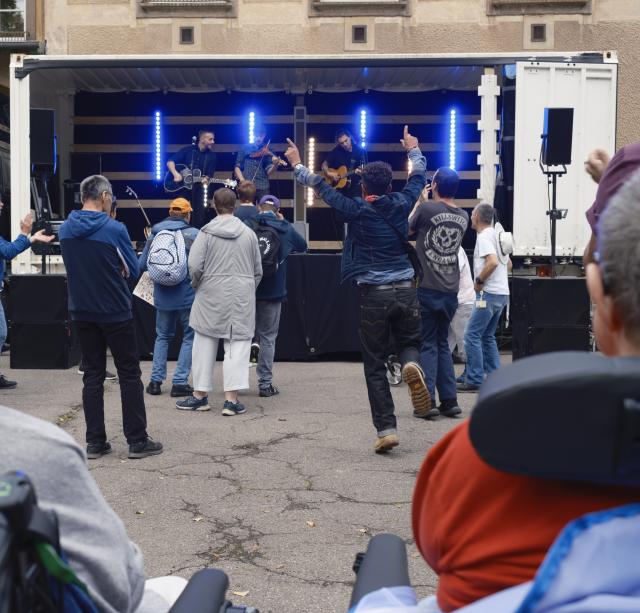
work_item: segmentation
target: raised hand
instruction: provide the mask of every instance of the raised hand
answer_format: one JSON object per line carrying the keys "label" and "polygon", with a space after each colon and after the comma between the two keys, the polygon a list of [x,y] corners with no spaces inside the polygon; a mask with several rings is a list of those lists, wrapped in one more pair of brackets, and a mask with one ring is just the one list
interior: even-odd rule
{"label": "raised hand", "polygon": [[291,166],[293,167],[297,164],[301,163],[300,153],[297,147],[293,141],[287,138],[288,147],[284,154],[288,161]]}
{"label": "raised hand", "polygon": [[609,154],[604,149],[597,148],[590,152],[587,157],[584,164],[585,166],[585,170],[592,178],[597,183],[599,183],[603,173],[610,160]]}
{"label": "raised hand", "polygon": [[33,218],[31,213],[27,213],[24,217],[20,222],[20,232],[23,234],[28,235],[31,231],[33,223]]}
{"label": "raised hand", "polygon": [[408,151],[414,148],[418,147],[418,139],[409,133],[407,124],[404,127],[403,137],[400,141],[404,149]]}
{"label": "raised hand", "polygon": [[48,243],[52,242],[55,238],[55,234],[49,235],[44,235],[45,230],[43,229],[35,233],[30,237],[30,243],[37,242]]}

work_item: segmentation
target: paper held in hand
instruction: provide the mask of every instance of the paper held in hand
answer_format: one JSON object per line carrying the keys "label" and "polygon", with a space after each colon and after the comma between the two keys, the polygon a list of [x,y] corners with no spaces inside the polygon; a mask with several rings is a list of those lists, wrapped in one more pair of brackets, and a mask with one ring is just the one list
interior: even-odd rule
{"label": "paper held in hand", "polygon": [[154,284],[146,270],[142,274],[133,292],[133,295],[138,297],[153,306],[154,306]]}

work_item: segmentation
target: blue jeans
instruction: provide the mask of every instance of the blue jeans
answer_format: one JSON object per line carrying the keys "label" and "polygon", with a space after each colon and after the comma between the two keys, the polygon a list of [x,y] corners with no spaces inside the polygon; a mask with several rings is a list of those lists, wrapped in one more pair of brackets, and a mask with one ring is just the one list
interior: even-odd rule
{"label": "blue jeans", "polygon": [[3,346],[7,336],[7,326],[6,319],[3,306],[0,300],[0,354]]}
{"label": "blue jeans", "polygon": [[151,380],[161,382],[167,378],[167,357],[169,345],[175,336],[176,324],[179,318],[182,325],[183,333],[183,339],[172,383],[176,385],[184,385],[188,383],[188,377],[191,369],[194,332],[189,325],[189,319],[190,309],[174,310],[165,310],[157,309],[156,314],[156,338],[154,346]]}
{"label": "blue jeans", "polygon": [[[486,308],[477,308],[474,303],[473,312],[465,330],[464,344],[467,357],[466,370],[466,383],[479,386],[483,382],[485,373],[488,374],[498,369],[500,365],[500,359],[495,334],[501,315],[508,302],[509,296],[482,292],[482,298],[486,303]],[[481,294],[477,293],[476,300],[480,299]]]}
{"label": "blue jeans", "polygon": [[431,398],[435,400],[435,392],[437,387],[440,402],[447,400],[453,400],[457,399],[455,375],[452,357],[448,342],[449,327],[458,307],[457,294],[422,288],[418,288],[417,294],[421,309],[422,327],[422,338],[420,354],[420,363],[425,374],[426,382]]}

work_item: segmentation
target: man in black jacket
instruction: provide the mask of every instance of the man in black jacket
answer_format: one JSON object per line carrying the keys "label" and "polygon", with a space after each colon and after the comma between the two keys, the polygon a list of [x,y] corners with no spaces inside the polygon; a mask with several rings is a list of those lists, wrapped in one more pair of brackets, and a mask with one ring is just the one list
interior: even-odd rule
{"label": "man in black jacket", "polygon": [[426,162],[418,146],[418,140],[410,134],[406,125],[402,142],[412,164],[411,176],[401,192],[391,192],[392,171],[390,166],[382,162],[373,162],[366,165],[362,173],[362,197],[348,198],[334,189],[300,163],[300,154],[294,143],[288,139],[289,148],[285,154],[299,183],[313,188],[323,200],[341,214],[349,225],[342,257],[342,280],[352,279],[359,285],[361,300],[361,319],[359,332],[361,341],[366,382],[377,439],[374,446],[376,453],[385,452],[399,444],[393,402],[386,374],[385,362],[391,351],[389,339],[392,334],[401,361],[403,379],[408,384],[415,415],[422,418],[431,408],[431,400],[419,362],[420,332],[420,313],[414,280],[415,271],[407,254],[408,228],[408,216],[426,183]]}

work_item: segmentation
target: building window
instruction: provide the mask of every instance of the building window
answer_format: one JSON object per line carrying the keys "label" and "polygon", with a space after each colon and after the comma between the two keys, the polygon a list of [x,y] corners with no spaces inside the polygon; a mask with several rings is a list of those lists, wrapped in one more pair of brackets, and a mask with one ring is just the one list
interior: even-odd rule
{"label": "building window", "polygon": [[25,9],[25,4],[26,0],[0,0],[0,38],[25,38],[27,35],[25,25],[26,20]]}
{"label": "building window", "polygon": [[535,43],[539,43],[546,42],[546,24],[531,24],[531,42]]}
{"label": "building window", "polygon": [[352,25],[352,43],[358,43],[367,44],[367,25]]}
{"label": "building window", "polygon": [[350,16],[369,15],[374,16],[379,15],[406,16],[410,15],[410,0],[309,0],[310,12],[310,16]]}
{"label": "building window", "polygon": [[193,16],[215,16],[234,17],[236,0],[139,0],[139,6],[145,13],[162,13],[163,15],[181,17],[187,12]]}
{"label": "building window", "polygon": [[194,27],[180,27],[180,44],[194,44]]}
{"label": "building window", "polygon": [[592,14],[592,0],[486,0],[486,9],[487,15],[515,15],[538,14]]}

